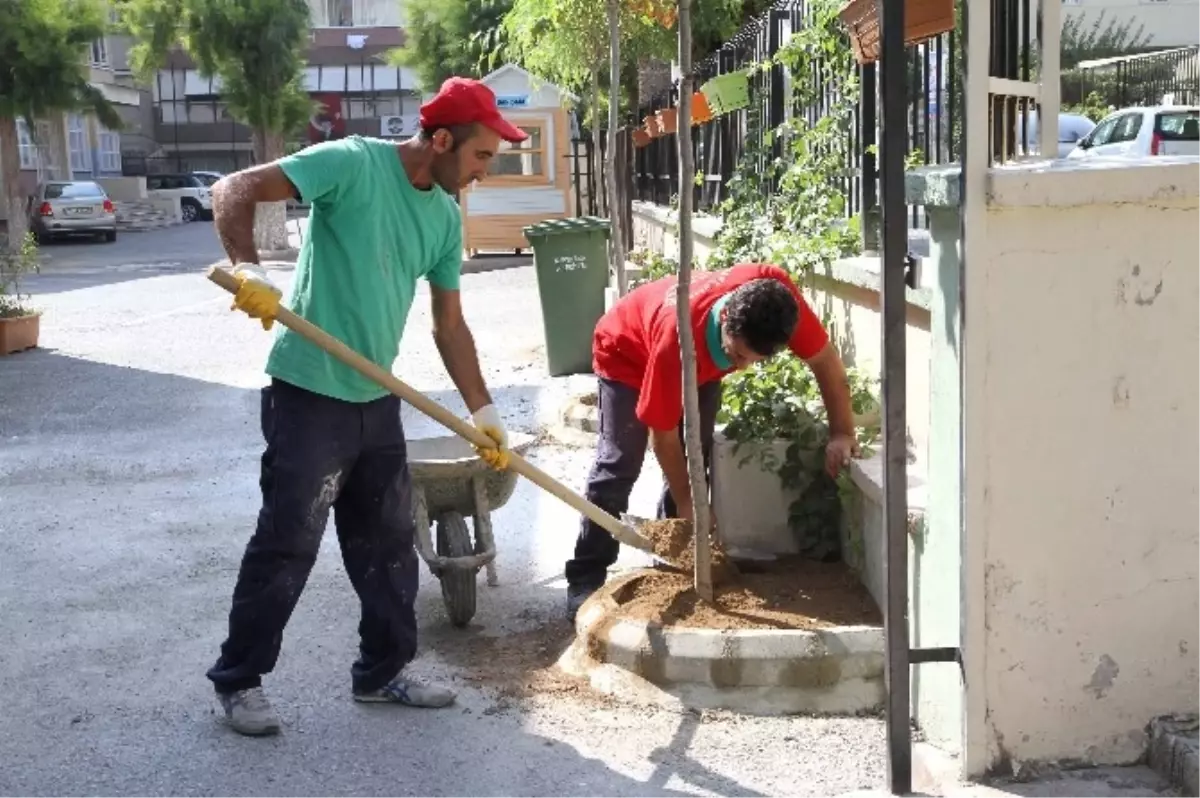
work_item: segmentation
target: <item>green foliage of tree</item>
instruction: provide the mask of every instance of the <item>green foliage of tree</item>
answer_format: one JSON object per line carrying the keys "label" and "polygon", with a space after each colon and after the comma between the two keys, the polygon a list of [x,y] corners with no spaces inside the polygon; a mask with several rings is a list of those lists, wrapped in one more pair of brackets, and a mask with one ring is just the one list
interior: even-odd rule
{"label": "green foliage of tree", "polygon": [[261,163],[283,154],[283,139],[301,129],[311,114],[313,104],[302,83],[309,29],[309,12],[306,0],[121,0],[121,21],[136,42],[130,53],[131,66],[142,79],[151,80],[155,72],[163,66],[172,47],[181,43],[203,77],[217,77],[221,83],[221,96],[233,117],[249,126],[254,131],[256,155]]}
{"label": "green foliage of tree", "polygon": [[[119,8],[123,25],[136,41],[129,56],[133,70],[144,80],[151,80],[155,72],[163,67],[172,48],[181,43],[202,76],[219,78],[221,97],[231,115],[251,128],[256,161],[266,163],[284,155],[288,137],[299,131],[311,115],[314,105],[302,82],[309,31],[309,9],[305,0],[121,0]],[[260,250],[287,249],[285,205],[260,206],[256,218],[256,242]]]}
{"label": "green foliage of tree", "polygon": [[406,45],[389,53],[388,62],[415,69],[422,91],[434,91],[450,76],[481,77],[499,66],[506,41],[506,30],[502,21],[513,5],[512,0],[401,0],[405,14]]}
{"label": "green foliage of tree", "polygon": [[[509,38],[508,54],[533,73],[579,92],[599,89],[602,95],[608,91],[607,70],[609,47],[606,0],[515,0],[503,23]],[[627,96],[636,82],[636,68],[650,59],[672,60],[678,47],[676,29],[642,12],[638,2],[622,0],[620,20],[621,40],[621,59],[628,82],[624,84]],[[691,49],[698,60],[730,37],[742,23],[746,7],[756,7],[767,0],[706,0],[693,6],[692,17],[696,46]]]}
{"label": "green foliage of tree", "polygon": [[91,42],[106,33],[107,10],[100,0],[0,0],[0,169],[7,197],[10,247],[19,247],[23,241],[27,223],[18,177],[20,168],[16,121],[19,116],[29,120],[32,133],[34,119],[68,111],[91,112],[110,129],[120,129],[121,121],[115,110],[99,91],[89,84],[85,55]]}
{"label": "green foliage of tree", "polygon": [[693,32],[693,58],[696,62],[707,56],[727,42],[745,22],[766,12],[772,4],[772,0],[706,0],[694,5],[692,10]]}
{"label": "green foliage of tree", "polygon": [[1112,19],[1106,20],[1106,13],[1102,11],[1094,17],[1075,16],[1067,18],[1063,23],[1060,42],[1060,69],[1065,71],[1073,68],[1083,61],[1130,54],[1145,49],[1152,39],[1145,31],[1145,26],[1132,17],[1122,23]]}

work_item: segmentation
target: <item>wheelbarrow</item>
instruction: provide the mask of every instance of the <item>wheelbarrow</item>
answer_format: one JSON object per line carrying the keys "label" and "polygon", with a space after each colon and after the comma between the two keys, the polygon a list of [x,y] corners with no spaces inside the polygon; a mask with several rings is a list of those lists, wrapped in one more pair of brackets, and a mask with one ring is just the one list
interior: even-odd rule
{"label": "wheelbarrow", "polygon": [[[441,459],[476,461],[475,454],[465,455],[471,445],[491,449],[495,444],[487,435],[308,321],[283,306],[275,313],[275,320],[343,363],[386,389],[422,413],[443,425],[465,441],[469,447],[459,450],[465,457]],[[487,479],[481,480],[477,489],[472,468],[484,469],[483,460],[465,469],[462,463],[455,465],[427,457],[425,463],[431,470],[423,473],[421,493],[427,486],[442,483],[441,477],[427,478],[429,474],[446,472],[432,469],[450,469],[455,475],[452,481],[463,490],[470,486],[470,501],[447,502],[444,511],[455,510],[460,521],[438,526],[439,537],[446,536],[445,553],[433,561],[439,564],[444,591],[449,567],[444,560],[459,558],[485,558],[478,560],[460,560],[458,570],[465,573],[464,562],[475,571],[465,575],[470,580],[473,597],[475,573],[488,562],[485,555],[495,556],[489,525],[477,525],[478,553],[462,531],[465,525],[462,519],[463,508],[475,515],[477,508],[500,506],[494,501],[481,503],[475,499],[477,490],[488,499]],[[658,555],[655,544],[638,529],[608,513],[524,458],[514,446],[509,446],[507,471],[524,477],[578,511],[606,530],[620,543]],[[439,504],[427,496],[422,500],[425,510],[423,556],[428,563],[434,548],[430,540],[429,516],[437,520]],[[238,290],[238,280],[218,264],[208,268],[207,276],[214,283],[234,295]],[[507,501],[513,488],[512,476],[497,475],[498,484],[508,484],[502,500]],[[456,553],[450,551],[450,538],[456,539]],[[441,531],[457,525],[458,533]],[[457,606],[460,602],[447,599],[447,604]],[[528,447],[531,442],[525,441],[519,445]],[[489,577],[494,579],[494,571],[489,571]],[[475,609],[471,599],[471,615]]]}
{"label": "wheelbarrow", "polygon": [[[477,601],[477,573],[485,567],[489,587],[498,585],[495,567],[496,548],[492,532],[491,512],[503,506],[514,492],[518,475],[512,470],[496,471],[480,458],[469,443],[457,435],[408,440],[409,467],[412,478],[417,550],[433,575],[439,579],[444,603],[452,625],[464,627],[475,614]],[[508,451],[522,454],[536,439],[531,435],[509,431]],[[465,519],[473,518],[474,541]]]}

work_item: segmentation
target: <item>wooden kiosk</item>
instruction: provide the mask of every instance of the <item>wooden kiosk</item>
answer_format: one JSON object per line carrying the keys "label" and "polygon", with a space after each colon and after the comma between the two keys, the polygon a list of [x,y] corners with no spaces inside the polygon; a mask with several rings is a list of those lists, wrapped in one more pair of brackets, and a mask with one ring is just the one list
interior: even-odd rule
{"label": "wooden kiosk", "polygon": [[570,116],[565,104],[579,98],[553,85],[535,78],[516,64],[507,64],[482,79],[496,94],[498,104],[504,116],[529,134],[529,139],[515,146],[505,143],[495,158],[487,179],[460,193],[460,206],[463,218],[464,248],[472,258],[481,251],[516,252],[530,247],[521,230],[526,226],[544,220],[573,217],[571,177],[568,160],[570,141]]}

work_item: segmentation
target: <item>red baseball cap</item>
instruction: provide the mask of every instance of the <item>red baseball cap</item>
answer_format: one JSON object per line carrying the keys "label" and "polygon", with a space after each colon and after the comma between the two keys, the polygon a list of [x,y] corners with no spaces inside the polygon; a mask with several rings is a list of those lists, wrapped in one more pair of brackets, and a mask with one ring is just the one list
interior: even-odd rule
{"label": "red baseball cap", "polygon": [[441,128],[476,123],[484,125],[497,133],[506,141],[513,143],[524,141],[529,135],[502,117],[498,109],[494,92],[487,86],[477,80],[460,77],[451,77],[444,82],[436,95],[421,106],[419,120],[422,128]]}

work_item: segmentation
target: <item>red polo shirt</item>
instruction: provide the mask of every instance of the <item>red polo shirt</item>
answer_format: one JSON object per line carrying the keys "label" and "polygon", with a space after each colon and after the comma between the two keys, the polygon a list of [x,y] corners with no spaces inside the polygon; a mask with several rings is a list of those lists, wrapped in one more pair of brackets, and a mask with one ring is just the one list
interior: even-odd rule
{"label": "red polo shirt", "polygon": [[[651,429],[669,430],[678,426],[682,417],[682,366],[675,304],[677,277],[669,276],[638,287],[615,304],[596,325],[593,343],[593,369],[598,376],[633,387],[639,391],[637,417]],[[829,341],[826,331],[785,270],[773,265],[739,264],[725,270],[693,273],[690,288],[690,310],[697,353],[698,385],[718,380],[732,370],[722,369],[715,364],[706,344],[706,325],[710,310],[719,299],[747,282],[761,278],[775,279],[787,286],[797,301],[800,315],[788,348],[799,358],[808,359],[818,354]]]}

